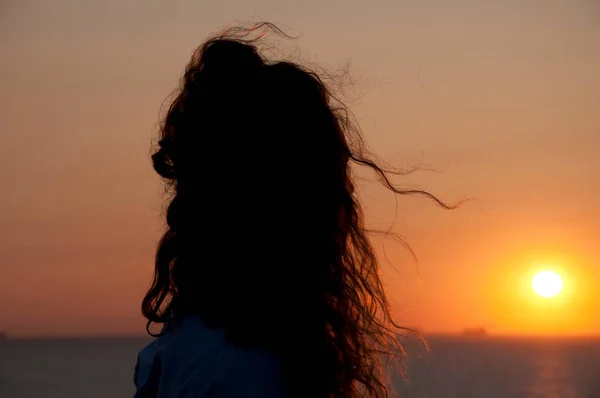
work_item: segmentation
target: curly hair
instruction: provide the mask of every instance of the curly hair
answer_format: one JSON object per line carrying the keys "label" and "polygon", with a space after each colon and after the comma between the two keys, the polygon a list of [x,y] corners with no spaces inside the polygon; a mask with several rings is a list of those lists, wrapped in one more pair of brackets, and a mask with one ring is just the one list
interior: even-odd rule
{"label": "curly hair", "polygon": [[451,207],[425,191],[398,189],[387,176],[395,171],[381,167],[367,151],[348,109],[337,100],[317,73],[293,62],[267,60],[257,46],[262,37],[250,37],[259,27],[283,33],[271,24],[260,24],[250,28],[233,28],[204,42],[194,54],[185,71],[182,82],[162,124],[158,145],[152,157],[154,169],[166,182],[172,196],[166,214],[167,229],[158,246],[153,283],[143,300],[142,309],[149,326],[189,315],[199,315],[208,327],[223,328],[231,344],[265,349],[279,357],[288,397],[382,397],[390,394],[385,364],[397,364],[403,352],[398,335],[401,328],[394,322],[379,274],[378,264],[355,192],[352,166],[364,166],[374,170],[383,184],[399,195],[424,195],[446,209]]}

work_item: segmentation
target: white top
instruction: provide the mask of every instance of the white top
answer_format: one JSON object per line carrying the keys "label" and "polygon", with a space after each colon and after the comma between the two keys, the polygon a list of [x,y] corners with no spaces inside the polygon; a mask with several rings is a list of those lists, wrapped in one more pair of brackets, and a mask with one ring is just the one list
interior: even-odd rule
{"label": "white top", "polygon": [[278,363],[276,359],[263,351],[233,346],[225,340],[223,330],[207,328],[199,317],[188,317],[169,328],[165,335],[159,337],[139,352],[135,371],[134,380],[137,390],[134,398],[236,398],[240,397],[255,398],[284,398],[283,385]]}

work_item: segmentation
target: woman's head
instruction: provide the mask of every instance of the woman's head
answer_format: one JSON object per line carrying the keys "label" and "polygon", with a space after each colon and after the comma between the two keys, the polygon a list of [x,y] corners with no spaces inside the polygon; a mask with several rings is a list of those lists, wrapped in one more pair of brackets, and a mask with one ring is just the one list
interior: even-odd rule
{"label": "woman's head", "polygon": [[[210,39],[197,50],[186,70],[180,88],[165,117],[157,148],[152,158],[155,171],[169,183],[172,196],[167,212],[167,229],[157,251],[154,283],[143,301],[143,312],[150,322],[163,322],[186,315],[200,315],[209,327],[224,328],[232,344],[261,347],[278,355],[291,396],[381,396],[386,392],[380,366],[380,354],[398,347],[393,323],[378,272],[378,264],[362,221],[361,208],[354,193],[353,165],[368,166],[377,172],[387,186],[399,193],[387,180],[386,173],[365,154],[357,130],[351,125],[348,112],[334,97],[317,74],[295,63],[267,60],[258,50],[254,41],[235,33]],[[311,368],[302,370],[307,361]]]}

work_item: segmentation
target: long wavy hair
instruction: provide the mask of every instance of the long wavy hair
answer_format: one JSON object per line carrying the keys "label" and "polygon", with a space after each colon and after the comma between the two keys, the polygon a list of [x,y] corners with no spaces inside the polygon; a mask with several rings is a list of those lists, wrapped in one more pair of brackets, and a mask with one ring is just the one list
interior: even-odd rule
{"label": "long wavy hair", "polygon": [[425,191],[398,189],[387,176],[395,171],[381,167],[367,151],[348,109],[337,100],[317,73],[296,63],[267,59],[258,48],[263,35],[253,35],[260,28],[281,33],[274,25],[262,24],[247,28],[233,28],[206,41],[195,52],[184,73],[181,85],[164,119],[156,150],[152,157],[154,169],[166,182],[172,196],[166,214],[166,231],[158,246],[153,283],[143,300],[142,310],[149,323],[170,323],[189,315],[200,316],[208,327],[223,328],[231,344],[268,350],[278,357],[289,397],[383,397],[389,394],[386,364],[396,364],[403,351],[397,335],[401,328],[394,322],[379,273],[378,264],[355,192],[353,166],[364,166],[374,171],[385,186],[399,195],[424,195],[443,207],[450,207]]}

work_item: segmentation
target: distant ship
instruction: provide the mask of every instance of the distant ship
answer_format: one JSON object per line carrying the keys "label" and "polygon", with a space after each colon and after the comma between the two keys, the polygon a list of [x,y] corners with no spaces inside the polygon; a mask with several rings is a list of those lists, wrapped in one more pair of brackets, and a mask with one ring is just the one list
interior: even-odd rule
{"label": "distant ship", "polygon": [[488,336],[488,335],[487,331],[483,328],[466,328],[465,330],[464,328],[462,335],[468,337],[484,337]]}

